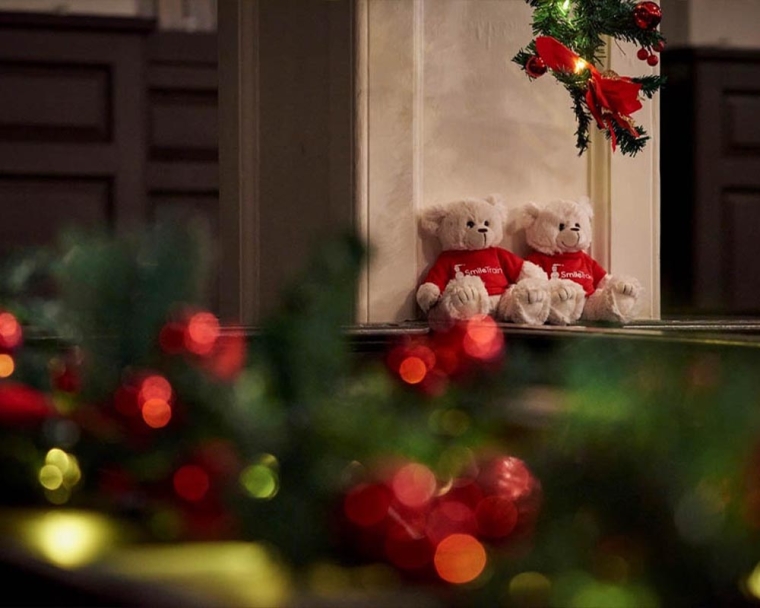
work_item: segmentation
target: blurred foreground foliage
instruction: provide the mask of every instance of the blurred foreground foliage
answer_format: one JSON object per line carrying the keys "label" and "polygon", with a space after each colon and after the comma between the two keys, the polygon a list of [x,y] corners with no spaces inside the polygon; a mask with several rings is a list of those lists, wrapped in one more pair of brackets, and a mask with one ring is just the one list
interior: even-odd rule
{"label": "blurred foreground foliage", "polygon": [[[281,308],[255,328],[208,324],[207,284],[213,260],[207,234],[195,224],[159,225],[130,237],[70,233],[54,248],[7,259],[0,280],[0,304],[24,326],[24,343],[10,350],[16,370],[0,382],[0,447],[4,506],[58,510],[86,507],[130,523],[138,539],[161,543],[195,540],[243,539],[266,542],[303,580],[314,565],[328,563],[349,572],[372,561],[356,552],[343,510],[345,495],[383,469],[412,461],[435,473],[437,495],[484,456],[513,456],[526,463],[543,491],[530,534],[485,545],[487,560],[481,574],[460,585],[423,577],[413,568],[389,568],[376,586],[421,588],[440,606],[674,607],[755,605],[760,594],[760,381],[758,344],[617,333],[525,334],[498,327],[498,351],[455,368],[443,366],[444,355],[464,358],[461,339],[453,345],[428,334],[412,334],[379,350],[365,349],[351,330],[358,277],[368,254],[365,245],[349,234],[324,244],[282,297]],[[161,426],[150,426],[128,399],[138,399],[144,377],[161,376],[171,385],[170,419]],[[46,487],[40,474],[54,447],[75,458],[79,474]],[[429,382],[405,382],[392,358],[401,351],[423,361]],[[352,593],[347,577],[337,578],[337,592]],[[187,342],[197,319],[205,319],[195,342]],[[398,566],[380,555],[375,561]]]}

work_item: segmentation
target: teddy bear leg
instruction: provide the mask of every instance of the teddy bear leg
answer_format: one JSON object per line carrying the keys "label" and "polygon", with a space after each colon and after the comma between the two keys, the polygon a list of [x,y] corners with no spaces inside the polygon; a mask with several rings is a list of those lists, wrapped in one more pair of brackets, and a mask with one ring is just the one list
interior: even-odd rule
{"label": "teddy bear leg", "polygon": [[616,323],[628,323],[634,318],[638,308],[640,285],[635,279],[616,279],[608,282],[602,289],[598,289],[589,297],[583,313],[582,318],[591,321],[604,321]]}
{"label": "teddy bear leg", "polygon": [[548,282],[551,295],[551,303],[550,310],[547,322],[553,325],[568,325],[577,322],[580,318],[584,308],[586,296],[582,286],[572,280],[564,279],[552,279]]}
{"label": "teddy bear leg", "polygon": [[438,303],[429,311],[428,316],[429,325],[436,330],[447,330],[457,322],[471,318],[478,315],[486,315],[490,313],[491,306],[488,293],[482,280],[476,276],[464,276],[451,279],[444,290]]}
{"label": "teddy bear leg", "polygon": [[497,315],[499,319],[520,324],[541,325],[546,322],[549,314],[551,302],[551,295],[549,289],[548,281],[543,279],[524,279],[509,288],[502,296],[497,309]]}

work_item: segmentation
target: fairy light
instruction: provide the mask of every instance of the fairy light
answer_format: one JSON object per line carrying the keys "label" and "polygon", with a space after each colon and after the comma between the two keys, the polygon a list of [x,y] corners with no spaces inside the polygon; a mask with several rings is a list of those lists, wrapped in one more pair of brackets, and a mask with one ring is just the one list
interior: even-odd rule
{"label": "fairy light", "polygon": [[27,542],[46,559],[62,567],[78,567],[92,562],[103,552],[112,548],[117,533],[112,524],[106,519],[96,515],[80,512],[51,511],[46,513],[41,519],[29,522],[25,529]]}
{"label": "fairy light", "polygon": [[589,63],[582,58],[579,57],[575,60],[574,71],[578,75],[589,67]]}
{"label": "fairy light", "polygon": [[411,356],[404,359],[399,366],[399,375],[403,381],[409,384],[417,384],[423,381],[427,373],[427,368],[423,360],[415,356]]}
{"label": "fairy light", "polygon": [[465,335],[463,341],[463,349],[469,356],[482,361],[492,361],[499,357],[503,351],[504,345],[504,338],[495,321],[489,316],[471,318],[467,323]]}
{"label": "fairy light", "polygon": [[11,349],[15,348],[20,344],[22,337],[22,331],[21,326],[14,315],[8,312],[2,312],[0,315],[0,346],[7,349]]}
{"label": "fairy light", "polygon": [[15,370],[15,363],[13,358],[11,355],[3,353],[4,354],[0,354],[0,378],[6,378],[11,376]]}
{"label": "fairy light", "polygon": [[138,403],[142,408],[146,402],[155,399],[163,400],[168,403],[171,399],[173,393],[171,385],[167,379],[160,375],[155,374],[147,377],[141,383],[138,395]]}
{"label": "fairy light", "polygon": [[47,452],[44,464],[40,469],[38,475],[38,481],[45,491],[46,498],[53,504],[63,504],[69,500],[73,488],[80,482],[82,474],[78,461],[75,456],[59,448],[52,448]]}
{"label": "fairy light", "polygon": [[468,583],[476,579],[484,570],[487,562],[487,556],[484,546],[473,535],[456,533],[449,536],[439,543],[435,550],[434,561],[436,572],[444,581],[456,584]]}
{"label": "fairy light", "polygon": [[280,485],[279,472],[279,463],[275,456],[268,454],[264,454],[255,462],[243,469],[239,478],[239,482],[245,490],[252,498],[262,500],[268,500],[275,497],[279,490]]}
{"label": "fairy light", "polygon": [[207,312],[200,312],[193,315],[188,322],[185,337],[185,346],[187,350],[195,354],[202,356],[208,355],[213,349],[220,334],[220,327],[218,319],[211,313]]}
{"label": "fairy light", "polygon": [[171,407],[167,401],[158,398],[154,398],[145,402],[142,407],[142,417],[146,424],[152,428],[156,429],[164,427],[168,424],[172,416]]}

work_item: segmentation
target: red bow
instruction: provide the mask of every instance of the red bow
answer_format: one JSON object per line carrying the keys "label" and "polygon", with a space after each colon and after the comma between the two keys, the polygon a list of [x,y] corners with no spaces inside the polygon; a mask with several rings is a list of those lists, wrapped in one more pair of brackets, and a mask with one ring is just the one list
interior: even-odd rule
{"label": "red bow", "polygon": [[600,73],[595,67],[551,36],[537,37],[535,43],[538,54],[544,61],[548,67],[555,71],[573,73],[588,69],[591,75],[586,93],[586,102],[600,129],[607,129],[610,134],[612,149],[616,149],[616,138],[613,128],[613,120],[635,137],[639,137],[630,114],[640,109],[642,105],[638,98],[641,87],[640,83],[633,82],[630,78],[619,76],[613,72]]}

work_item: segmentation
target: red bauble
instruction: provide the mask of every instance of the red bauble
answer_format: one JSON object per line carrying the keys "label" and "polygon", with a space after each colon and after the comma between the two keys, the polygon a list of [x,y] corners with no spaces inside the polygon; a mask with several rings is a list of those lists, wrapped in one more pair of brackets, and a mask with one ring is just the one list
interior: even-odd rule
{"label": "red bauble", "polygon": [[13,382],[0,383],[0,425],[9,426],[41,423],[46,419],[56,415],[56,410],[54,404],[47,394],[24,384]]}
{"label": "red bauble", "polygon": [[547,70],[547,66],[544,60],[539,56],[536,55],[529,58],[525,65],[525,69],[530,77],[537,78],[545,74]]}
{"label": "red bauble", "polygon": [[645,48],[641,47],[637,52],[637,58],[640,60],[645,61],[650,55],[649,51]]}
{"label": "red bauble", "polygon": [[653,44],[652,47],[654,51],[658,52],[662,52],[665,48],[665,43],[663,40],[659,40]]}
{"label": "red bauble", "polygon": [[653,30],[658,26],[661,20],[662,14],[660,6],[652,1],[649,0],[638,3],[634,8],[633,15],[634,20],[638,28],[645,30]]}
{"label": "red bauble", "polygon": [[652,66],[656,66],[658,64],[659,60],[657,56],[653,54],[651,54],[647,57],[647,61],[648,65]]}

